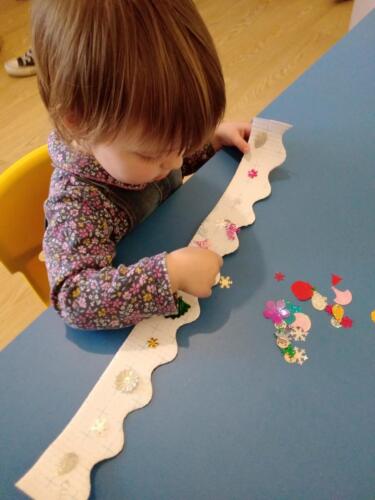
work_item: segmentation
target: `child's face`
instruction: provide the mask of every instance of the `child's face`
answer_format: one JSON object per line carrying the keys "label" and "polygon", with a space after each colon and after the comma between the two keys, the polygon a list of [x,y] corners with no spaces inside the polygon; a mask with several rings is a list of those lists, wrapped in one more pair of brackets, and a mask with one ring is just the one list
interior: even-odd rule
{"label": "child's face", "polygon": [[136,134],[129,135],[124,132],[120,132],[114,141],[106,143],[99,143],[91,146],[91,150],[96,159],[107,172],[113,177],[119,181],[128,184],[142,184],[160,180],[168,175],[171,171],[181,168],[183,160],[183,151],[180,155],[177,149],[166,152],[161,151],[158,147],[156,143],[141,141]]}

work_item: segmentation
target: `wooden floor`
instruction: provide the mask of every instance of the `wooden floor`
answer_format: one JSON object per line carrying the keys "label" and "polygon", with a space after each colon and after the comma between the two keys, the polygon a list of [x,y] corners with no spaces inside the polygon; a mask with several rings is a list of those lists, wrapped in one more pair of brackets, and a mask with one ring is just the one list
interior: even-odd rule
{"label": "wooden floor", "polygon": [[[247,119],[259,113],[347,32],[353,1],[317,0],[196,0],[197,5],[215,40],[224,69],[228,95],[227,119]],[[38,97],[36,79],[32,77],[21,79],[10,78],[0,68],[0,173],[19,157],[45,142],[49,128],[48,118]],[[44,306],[26,284],[21,276],[11,276],[0,266],[0,350],[44,310]],[[28,27],[30,3],[22,0],[1,0],[0,19],[0,63],[25,51],[29,45]]]}

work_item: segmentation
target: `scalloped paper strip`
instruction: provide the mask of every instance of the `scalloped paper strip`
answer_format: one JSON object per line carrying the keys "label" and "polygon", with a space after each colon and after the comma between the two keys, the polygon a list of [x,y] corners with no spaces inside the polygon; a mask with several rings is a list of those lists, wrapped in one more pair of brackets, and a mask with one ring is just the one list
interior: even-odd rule
{"label": "scalloped paper strip", "polygon": [[[25,493],[36,500],[72,499],[80,500],[90,497],[90,473],[95,464],[118,454],[124,448],[125,436],[123,428],[124,420],[129,413],[147,405],[152,397],[152,386],[151,377],[154,369],[173,360],[177,354],[176,335],[178,328],[197,319],[200,313],[198,299],[182,292],[181,297],[191,306],[187,313],[176,319],[154,316],[136,325],[75,415],[63,431],[41,456],[34,465],[15,485]],[[239,228],[253,223],[255,219],[253,206],[256,202],[270,196],[269,172],[285,161],[286,154],[281,137],[292,125],[255,117],[253,121],[250,139],[250,152],[244,156],[235,174],[219,202],[201,225],[190,244],[208,247],[223,256],[235,251],[239,245],[237,234]]]}

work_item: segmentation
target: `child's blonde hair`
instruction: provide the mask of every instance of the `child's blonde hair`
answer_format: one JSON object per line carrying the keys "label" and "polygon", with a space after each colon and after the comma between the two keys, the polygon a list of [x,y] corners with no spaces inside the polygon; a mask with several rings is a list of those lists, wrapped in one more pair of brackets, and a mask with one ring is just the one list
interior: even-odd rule
{"label": "child's blonde hair", "polygon": [[[162,147],[176,146],[181,150],[198,148],[223,117],[225,106],[225,90],[221,66],[211,37],[192,0],[34,0],[32,16],[33,46],[36,60],[40,92],[55,127],[65,141],[89,142],[107,140],[116,136],[120,129],[134,130],[141,126],[145,137],[157,139]],[[74,127],[68,126],[73,116]]]}

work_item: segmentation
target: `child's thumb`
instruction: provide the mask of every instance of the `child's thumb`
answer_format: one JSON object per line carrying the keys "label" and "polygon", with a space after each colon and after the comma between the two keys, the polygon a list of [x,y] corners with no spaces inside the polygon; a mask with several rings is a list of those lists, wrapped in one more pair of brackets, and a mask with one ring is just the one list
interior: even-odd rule
{"label": "child's thumb", "polygon": [[236,147],[244,154],[248,153],[250,151],[250,147],[248,143],[242,137],[238,137],[238,138],[236,141]]}

